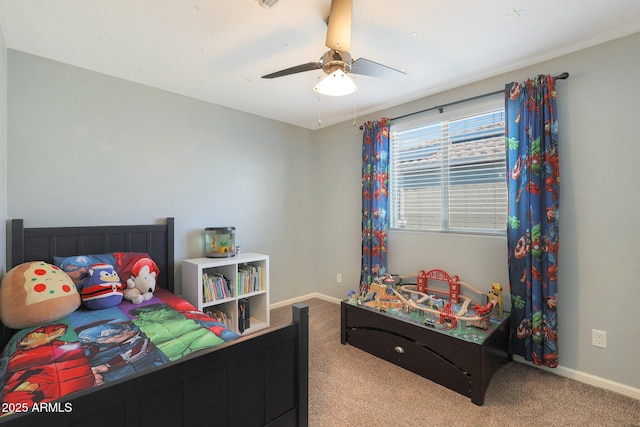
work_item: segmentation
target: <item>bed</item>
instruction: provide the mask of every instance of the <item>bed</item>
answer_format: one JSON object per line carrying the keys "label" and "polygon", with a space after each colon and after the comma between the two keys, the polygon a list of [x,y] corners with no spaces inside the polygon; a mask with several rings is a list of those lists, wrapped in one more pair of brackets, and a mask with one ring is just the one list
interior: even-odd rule
{"label": "bed", "polygon": [[[53,425],[94,426],[134,425],[139,426],[178,425],[191,426],[307,426],[308,419],[308,306],[297,304],[293,306],[292,320],[290,324],[231,340],[209,348],[200,349],[179,359],[66,395],[37,409],[3,408],[0,425],[7,426]],[[7,269],[31,261],[42,261],[53,264],[55,257],[67,257],[82,254],[133,252],[147,253],[155,262],[159,270],[156,293],[161,297],[174,302],[174,218],[166,218],[162,224],[105,226],[26,228],[22,219],[12,219],[8,233]],[[1,348],[23,333],[1,325]],[[19,409],[9,414],[7,409]]]}

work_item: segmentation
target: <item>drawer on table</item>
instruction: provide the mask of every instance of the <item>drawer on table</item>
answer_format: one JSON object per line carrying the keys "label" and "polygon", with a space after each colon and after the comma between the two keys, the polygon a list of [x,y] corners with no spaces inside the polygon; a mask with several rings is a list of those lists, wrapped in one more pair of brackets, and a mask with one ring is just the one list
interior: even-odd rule
{"label": "drawer on table", "polygon": [[364,328],[366,329],[353,329],[349,331],[348,343],[371,354],[447,387],[459,393],[469,396],[471,391],[471,376],[464,370],[434,351],[406,338],[384,331]]}
{"label": "drawer on table", "polygon": [[427,348],[466,372],[472,372],[474,359],[481,351],[481,347],[475,344],[467,342],[437,331],[359,307],[349,306],[343,313],[346,317],[345,322],[347,341],[351,343],[354,332],[362,330],[383,331],[392,336],[403,337],[409,341],[419,343],[422,347]]}

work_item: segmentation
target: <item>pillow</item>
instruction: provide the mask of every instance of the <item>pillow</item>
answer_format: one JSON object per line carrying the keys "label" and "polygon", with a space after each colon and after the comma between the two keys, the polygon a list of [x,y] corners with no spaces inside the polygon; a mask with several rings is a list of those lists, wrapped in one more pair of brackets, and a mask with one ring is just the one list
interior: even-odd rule
{"label": "pillow", "polygon": [[37,325],[61,319],[76,310],[80,305],[81,299],[76,287],[69,275],[56,266],[40,261],[34,261],[21,264],[11,269],[5,276],[0,287],[0,318],[3,324],[10,328],[19,329]]}
{"label": "pillow", "polygon": [[137,252],[116,252],[105,254],[78,255],[67,257],[62,257],[54,256],[54,263],[69,275],[80,290],[89,279],[89,267],[98,264],[107,264],[113,266],[121,281],[124,283],[131,277],[134,264],[139,260],[143,258],[151,258],[147,253]]}

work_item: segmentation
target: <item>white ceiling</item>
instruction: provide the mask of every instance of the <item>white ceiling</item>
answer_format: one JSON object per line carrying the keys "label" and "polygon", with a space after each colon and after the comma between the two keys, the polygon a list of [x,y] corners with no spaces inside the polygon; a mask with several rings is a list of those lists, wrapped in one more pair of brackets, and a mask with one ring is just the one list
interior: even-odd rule
{"label": "white ceiling", "polygon": [[[323,74],[320,69],[267,81],[260,76],[288,67],[318,60],[327,49],[324,44],[330,0],[279,0],[270,10],[260,5],[257,0],[0,0],[0,21],[7,47],[239,110],[311,129],[353,119],[355,113],[362,115],[539,62],[640,31],[640,0],[354,0],[351,51],[353,59],[363,57],[406,72],[408,77],[400,82],[365,76],[355,76],[359,91],[354,95],[337,98],[318,95],[311,89]],[[539,70],[543,72],[557,72],[573,70]]]}

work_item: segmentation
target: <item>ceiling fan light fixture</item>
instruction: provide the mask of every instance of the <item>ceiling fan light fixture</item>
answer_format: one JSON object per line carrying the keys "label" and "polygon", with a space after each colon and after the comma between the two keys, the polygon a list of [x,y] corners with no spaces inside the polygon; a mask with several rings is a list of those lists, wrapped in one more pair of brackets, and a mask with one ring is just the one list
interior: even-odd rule
{"label": "ceiling fan light fixture", "polygon": [[324,77],[313,89],[318,93],[329,96],[342,96],[349,95],[357,91],[357,87],[355,83],[342,69],[338,68],[330,74]]}

